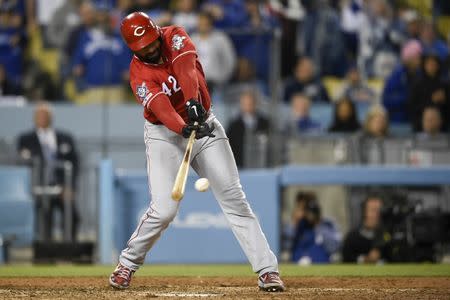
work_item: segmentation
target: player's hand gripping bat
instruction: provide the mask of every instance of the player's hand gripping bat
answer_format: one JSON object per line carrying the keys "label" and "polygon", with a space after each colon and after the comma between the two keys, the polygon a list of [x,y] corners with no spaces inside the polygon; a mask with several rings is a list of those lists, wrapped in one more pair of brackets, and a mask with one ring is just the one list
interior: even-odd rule
{"label": "player's hand gripping bat", "polygon": [[[172,193],[172,200],[179,201],[183,198],[185,189],[186,182],[190,164],[190,159],[192,150],[196,135],[196,131],[194,129],[190,135],[188,141],[183,159],[180,166],[173,186]],[[194,124],[195,125],[199,124],[196,121]]]}

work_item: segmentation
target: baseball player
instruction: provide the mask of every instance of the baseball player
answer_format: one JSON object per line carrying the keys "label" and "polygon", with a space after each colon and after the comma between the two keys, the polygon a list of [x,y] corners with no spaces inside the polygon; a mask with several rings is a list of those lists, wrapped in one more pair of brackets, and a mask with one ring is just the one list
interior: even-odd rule
{"label": "baseball player", "polygon": [[121,289],[128,288],[133,274],[143,263],[147,253],[177,214],[180,202],[172,200],[171,192],[191,131],[196,130],[196,140],[194,144],[190,163],[197,174],[208,179],[213,192],[231,226],[234,233],[251,264],[254,272],[258,273],[258,284],[261,290],[272,292],[281,291],[285,289],[279,276],[277,259],[269,247],[258,221],[248,203],[241,186],[235,162],[224,129],[211,111],[211,101],[202,67],[197,57],[196,49],[187,33],[179,26],[158,27],[145,13],[135,12],[124,18],[121,24],[121,33],[124,40],[134,54],[130,66],[130,83],[138,102],[142,104],[145,118],[144,135],[146,147],[147,167],[151,196],[151,202],[119,258],[119,264],[111,275],[109,281],[111,286]]}

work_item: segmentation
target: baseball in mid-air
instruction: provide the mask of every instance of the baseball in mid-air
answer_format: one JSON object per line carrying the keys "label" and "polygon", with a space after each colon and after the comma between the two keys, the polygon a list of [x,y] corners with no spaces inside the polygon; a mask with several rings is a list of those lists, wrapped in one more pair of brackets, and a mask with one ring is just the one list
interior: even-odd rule
{"label": "baseball in mid-air", "polygon": [[206,191],[209,187],[209,180],[206,178],[199,178],[195,183],[195,189],[198,191],[202,192]]}

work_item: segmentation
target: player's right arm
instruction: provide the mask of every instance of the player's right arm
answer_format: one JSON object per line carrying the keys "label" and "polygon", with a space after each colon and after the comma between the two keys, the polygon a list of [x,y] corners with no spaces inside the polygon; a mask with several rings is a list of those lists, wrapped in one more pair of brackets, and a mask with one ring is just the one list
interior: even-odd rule
{"label": "player's right arm", "polygon": [[166,94],[161,89],[161,85],[159,85],[155,82],[147,80],[138,80],[140,79],[131,82],[131,87],[138,102],[142,104],[145,110],[148,110],[152,112],[164,126],[177,133],[182,135],[183,128],[186,124],[180,115],[175,110]]}

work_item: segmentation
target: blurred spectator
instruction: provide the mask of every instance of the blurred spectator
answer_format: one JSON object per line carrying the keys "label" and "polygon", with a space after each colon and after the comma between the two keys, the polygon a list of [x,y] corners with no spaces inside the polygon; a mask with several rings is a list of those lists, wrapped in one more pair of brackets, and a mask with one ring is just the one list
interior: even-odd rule
{"label": "blurred spectator", "polygon": [[389,124],[388,117],[386,110],[382,106],[378,105],[373,105],[369,110],[366,117],[363,130],[363,134],[365,137],[378,138],[382,138],[388,135]]}
{"label": "blurred spectator", "polygon": [[372,106],[367,113],[362,130],[354,136],[355,140],[355,158],[360,163],[374,165],[384,164],[386,161],[385,151],[383,149],[384,140],[389,136],[389,124],[387,112],[382,106],[377,104]]}
{"label": "blurred spectator", "polygon": [[408,40],[413,39],[418,39],[420,27],[420,19],[419,15],[416,10],[412,9],[405,3],[401,2],[392,6],[393,16],[392,21],[390,27],[390,39],[392,43],[392,48],[397,55],[400,52],[401,48]]}
{"label": "blurred spectator", "polygon": [[341,25],[345,42],[346,51],[350,53],[352,59],[356,59],[357,54],[358,50],[359,36],[359,31],[364,21],[365,16],[363,9],[363,0],[346,0],[342,1],[341,8]]}
{"label": "blurred spectator", "polygon": [[48,36],[46,33],[49,25],[55,15],[55,12],[67,2],[67,0],[60,0],[44,1],[29,1],[34,7],[28,9],[33,12],[33,17],[31,18],[29,26],[33,29],[39,29],[36,27],[40,27],[41,37],[44,47],[48,47],[50,46],[49,42],[47,38]]}
{"label": "blurred spectator", "polygon": [[296,56],[297,32],[297,25],[305,18],[305,11],[302,5],[301,1],[293,0],[269,0],[269,5],[271,9],[279,19],[281,30],[281,71],[282,79],[290,75],[292,70],[292,62],[295,61]]}
{"label": "blurred spectator", "polygon": [[208,82],[208,86],[212,89],[225,83],[230,79],[236,64],[236,58],[233,46],[228,36],[221,31],[213,29],[211,16],[205,13],[200,13],[198,21],[198,33],[192,35],[192,39],[196,46],[197,52],[205,73]]}
{"label": "blurred spectator", "polygon": [[244,91],[250,90],[254,90],[259,96],[260,94],[259,100],[269,101],[266,96],[270,93],[269,92],[266,84],[255,76],[255,69],[252,63],[248,59],[244,58],[238,58],[236,66],[235,71],[232,78],[231,84],[227,85],[226,89],[223,90],[223,96],[226,101],[237,99],[240,94]]}
{"label": "blurred spectator", "polygon": [[56,9],[49,22],[46,33],[47,35],[47,39],[51,46],[60,49],[62,49],[67,42],[69,37],[72,30],[78,26],[80,22],[80,18],[78,13],[81,0],[67,0],[60,7]]}
{"label": "blurred spectator", "polygon": [[49,73],[43,70],[38,62],[33,60],[28,63],[27,67],[27,71],[22,78],[23,86],[24,93],[26,98],[30,101],[34,101],[37,99],[44,99],[47,101],[58,101],[62,100],[60,96],[61,92],[60,90],[61,86],[55,85],[54,81]]}
{"label": "blurred spectator", "polygon": [[126,47],[118,33],[112,31],[111,20],[107,10],[99,9],[96,12],[95,25],[89,28],[81,33],[72,60],[72,72],[78,81],[78,90],[85,90],[81,98],[78,99],[79,103],[96,103],[106,101],[113,103],[119,102],[125,99],[124,87],[128,74],[128,68],[131,56],[130,52]]}
{"label": "blurred spectator", "polygon": [[[52,239],[53,219],[54,211],[59,210],[64,217],[64,198],[68,197],[71,204],[72,217],[71,234],[72,239],[75,240],[77,234],[79,219],[75,203],[76,184],[79,166],[77,153],[74,141],[71,135],[53,128],[52,119],[52,111],[50,105],[44,102],[42,102],[36,105],[34,116],[35,128],[29,132],[24,133],[18,138],[17,145],[17,149],[21,158],[31,163],[38,173],[39,182],[34,183],[41,186],[56,186],[59,192],[53,195],[48,195],[49,198],[42,196],[37,199],[36,205],[38,220],[44,220],[43,228],[38,228],[41,238],[47,241]],[[70,163],[72,168],[72,181],[67,182],[68,179],[61,163],[65,164]]]}
{"label": "blurred spectator", "polygon": [[351,133],[359,130],[361,126],[360,125],[357,116],[354,103],[347,98],[343,98],[334,104],[334,118],[332,124],[329,129],[329,133],[330,132]]}
{"label": "blurred spectator", "polygon": [[276,20],[269,12],[266,6],[255,0],[245,0],[246,21],[239,27],[229,32],[231,38],[235,47],[238,56],[243,57],[251,61],[255,68],[257,78],[261,79],[267,82],[269,78],[270,56],[270,48],[272,37],[272,30],[277,24]]}
{"label": "blurred spectator", "polygon": [[17,85],[13,82],[8,79],[4,66],[0,64],[0,97],[2,96],[17,95],[21,95],[22,93],[20,86]]}
{"label": "blurred spectator", "polygon": [[73,55],[75,51],[81,35],[86,32],[90,30],[91,28],[95,26],[96,20],[96,14],[95,9],[93,5],[90,1],[83,1],[78,8],[78,14],[80,19],[80,23],[76,27],[72,28],[68,38],[63,46],[65,54],[69,60]]}
{"label": "blurred spectator", "polygon": [[238,167],[240,168],[244,166],[244,148],[252,146],[253,145],[248,145],[248,141],[246,139],[249,135],[253,136],[262,134],[267,135],[269,132],[269,120],[265,117],[257,110],[258,100],[255,93],[250,90],[246,90],[240,96],[240,113],[235,119],[231,121],[227,131],[227,135]]}
{"label": "blurred spectator", "polygon": [[173,24],[181,26],[190,34],[197,28],[198,20],[198,14],[196,10],[196,0],[175,0],[175,11],[173,15],[172,22]]}
{"label": "blurred spectator", "polygon": [[110,13],[111,15],[111,21],[113,25],[112,26],[114,29],[114,31],[119,31],[120,29],[120,25],[123,19],[127,14],[130,10],[132,6],[134,1],[132,0],[117,0],[115,5]]}
{"label": "blurred spectator", "polygon": [[376,100],[376,95],[375,91],[366,84],[362,79],[358,69],[355,65],[354,67],[350,68],[346,76],[346,83],[343,89],[343,92],[340,98],[344,97],[347,98],[353,102],[357,103],[358,102],[372,102]]}
{"label": "blurred spectator", "polygon": [[132,5],[127,14],[133,12],[137,11],[141,11],[147,14],[157,25],[162,26],[166,26],[170,24],[172,17],[171,13],[168,10],[168,6],[170,1],[152,0],[134,0],[134,5]]}
{"label": "blurred spectator", "polygon": [[422,48],[419,42],[415,40],[411,40],[402,48],[401,57],[401,63],[397,66],[395,68],[390,76],[386,79],[383,94],[383,104],[389,114],[391,123],[406,123],[408,119],[407,108],[407,100],[409,96],[409,92],[415,79],[420,71]]}
{"label": "blurred spectator", "polygon": [[202,10],[210,14],[213,18],[215,27],[221,29],[225,30],[235,28],[237,29],[241,26],[245,24],[247,17],[243,1],[239,0],[206,0],[202,6]]}
{"label": "blurred spectator", "polygon": [[290,101],[294,93],[301,93],[305,95],[310,98],[314,102],[329,102],[330,100],[327,92],[319,77],[316,76],[315,66],[310,58],[306,57],[303,57],[298,60],[294,70],[294,76],[288,79],[285,84],[283,96],[283,100],[286,102]]}
{"label": "blurred spectator", "polygon": [[422,45],[423,51],[426,54],[434,54],[439,57],[441,61],[446,61],[449,55],[449,49],[445,41],[438,38],[437,36],[437,32],[434,25],[431,21],[427,21],[422,24],[420,34],[420,41]]}
{"label": "blurred spectator", "polygon": [[405,41],[412,39],[419,39],[420,30],[422,24],[420,16],[417,11],[412,9],[407,9],[409,10],[404,11],[402,15],[398,17],[400,17],[400,21],[403,21],[405,24]]}
{"label": "blurred spectator", "polygon": [[422,115],[426,106],[433,105],[440,110],[441,115],[443,118],[442,123],[444,131],[449,128],[450,116],[450,91],[449,82],[442,79],[441,66],[438,56],[432,55],[428,55],[423,58],[423,69],[422,74],[413,84],[409,100],[410,112],[410,119],[413,129],[417,132],[422,130]]}
{"label": "blurred spectator", "polygon": [[394,41],[392,41],[392,9],[387,1],[388,0],[372,0],[366,2],[364,13],[359,30],[359,48],[358,63],[362,69],[366,77],[379,76],[383,74],[377,74],[376,70],[381,69],[379,65],[383,65],[392,60],[392,56],[395,55],[395,48]]}
{"label": "blurred spectator", "polygon": [[343,35],[341,30],[339,17],[337,13],[329,3],[329,1],[319,0],[321,1],[303,1],[303,5],[306,7],[307,13],[303,23],[299,25],[299,29],[297,30],[298,54],[310,57],[317,69],[317,74],[322,76],[327,75],[338,76],[340,77],[344,75],[347,68],[347,59]]}
{"label": "blurred spectator", "polygon": [[299,93],[295,94],[291,97],[291,108],[290,117],[285,126],[285,132],[292,136],[305,133],[318,133],[322,131],[321,124],[311,118],[310,113],[311,100],[307,96]]}
{"label": "blurred spectator", "polygon": [[83,27],[86,21],[86,15],[90,9],[91,20],[93,19],[94,13],[92,5],[88,0],[69,0],[56,10],[47,27],[46,36],[49,46],[57,48],[59,52],[59,75],[60,82],[58,83],[61,87],[70,74],[70,60],[77,43],[80,31]]}
{"label": "blurred spectator", "polygon": [[321,209],[319,205],[315,194],[307,192],[299,192],[296,197],[296,206],[293,212],[292,217],[295,228],[292,246],[292,261],[302,265],[308,265],[312,263],[329,263],[331,255],[339,249],[341,241],[341,235],[337,229],[335,224],[330,220],[322,218]]}
{"label": "blurred spectator", "polygon": [[439,109],[434,106],[428,106],[423,110],[422,121],[422,131],[419,135],[418,138],[422,140],[433,138],[439,136],[442,132],[443,125],[441,113]]}
{"label": "blurred spectator", "polygon": [[16,84],[20,83],[23,70],[23,64],[25,41],[25,32],[22,23],[22,16],[14,9],[14,5],[8,5],[9,1],[5,3],[0,3],[0,64],[4,66],[8,80]]}
{"label": "blurred spectator", "polygon": [[381,220],[381,215],[383,204],[381,197],[375,196],[369,196],[364,202],[362,208],[362,224],[353,230],[349,232],[345,238],[342,249],[343,261],[349,263],[379,263],[386,259],[386,250],[387,244],[385,231],[383,230]]}

